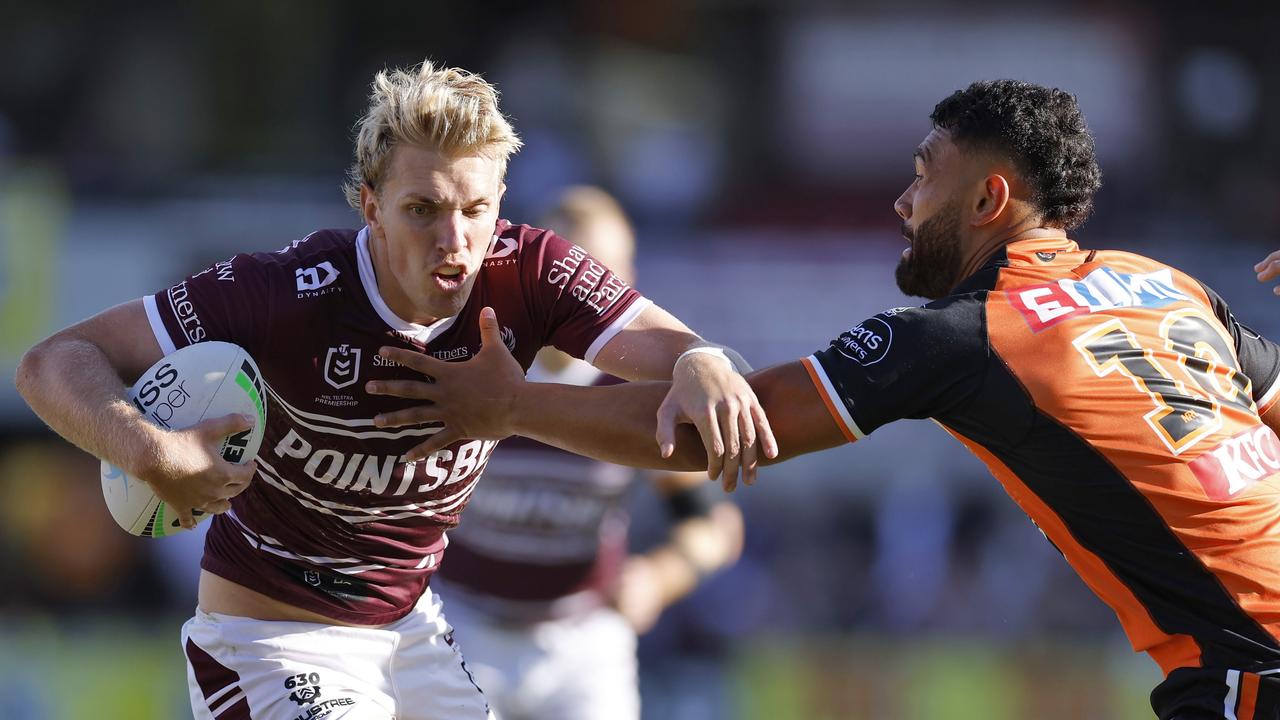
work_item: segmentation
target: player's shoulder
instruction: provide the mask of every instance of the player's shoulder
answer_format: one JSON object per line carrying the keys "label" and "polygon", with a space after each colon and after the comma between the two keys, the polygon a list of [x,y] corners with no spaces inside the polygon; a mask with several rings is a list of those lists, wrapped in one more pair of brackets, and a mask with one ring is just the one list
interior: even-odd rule
{"label": "player's shoulder", "polygon": [[232,258],[230,262],[235,271],[258,275],[266,279],[284,278],[298,285],[301,292],[304,285],[326,286],[332,284],[343,274],[354,273],[357,267],[356,246],[358,231],[349,229],[325,229],[315,231],[276,250],[242,253]]}
{"label": "player's shoulder", "polygon": [[527,261],[538,262],[546,251],[562,243],[569,244],[548,230],[525,224],[515,224],[504,219],[498,221],[489,249],[484,260],[484,268],[489,269],[517,266]]}
{"label": "player's shoulder", "polygon": [[283,247],[272,252],[252,253],[255,260],[261,264],[284,266],[301,265],[354,254],[359,232],[353,229],[322,229],[314,231],[299,239],[293,240]]}
{"label": "player's shoulder", "polygon": [[945,297],[920,306],[906,306],[890,308],[865,319],[840,335],[831,344],[839,353],[863,365],[870,365],[897,355],[913,356],[946,354],[955,357],[969,349],[985,356],[986,335],[983,326],[982,303],[978,294],[965,293]]}

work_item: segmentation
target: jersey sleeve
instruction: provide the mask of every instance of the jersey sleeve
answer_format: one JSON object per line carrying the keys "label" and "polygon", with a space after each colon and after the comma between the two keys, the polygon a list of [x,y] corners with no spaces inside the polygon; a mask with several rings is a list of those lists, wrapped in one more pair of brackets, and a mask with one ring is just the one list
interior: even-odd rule
{"label": "jersey sleeve", "polygon": [[1215,315],[1231,335],[1234,341],[1240,366],[1244,373],[1252,382],[1253,397],[1260,415],[1264,414],[1280,400],[1280,347],[1237,320],[1225,300],[1209,287],[1201,283],[1201,287],[1209,298]]}
{"label": "jersey sleeve", "polygon": [[897,419],[938,417],[944,415],[978,392],[988,356],[979,303],[969,303],[978,307],[942,309],[932,306],[891,309],[864,320],[832,341],[828,347],[802,360],[828,410],[850,443]]}
{"label": "jersey sleeve", "polygon": [[266,330],[269,324],[269,291],[268,274],[262,263],[253,255],[242,254],[218,263],[175,284],[143,299],[150,326],[159,344],[166,355],[180,348],[207,340],[225,341],[239,345],[254,355],[265,344]]}
{"label": "jersey sleeve", "polygon": [[543,319],[545,343],[592,364],[599,350],[651,304],[624,280],[579,247],[548,231],[531,246],[535,255],[534,262],[522,263],[526,289],[532,289],[531,302]]}

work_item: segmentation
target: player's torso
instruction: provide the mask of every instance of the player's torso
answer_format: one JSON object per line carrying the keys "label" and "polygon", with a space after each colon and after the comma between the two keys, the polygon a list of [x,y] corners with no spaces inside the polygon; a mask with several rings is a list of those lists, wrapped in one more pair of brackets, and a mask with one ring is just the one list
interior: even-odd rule
{"label": "player's torso", "polygon": [[985,322],[992,361],[984,393],[973,404],[979,416],[938,419],[980,456],[1096,592],[1115,609],[1137,649],[1148,649],[1166,670],[1176,666],[1280,659],[1275,639],[1280,623],[1280,533],[1274,519],[1280,516],[1280,441],[1261,423],[1230,332],[1216,314],[1208,294],[1193,278],[1147,258],[1120,252],[1092,253],[1031,243],[1012,253],[985,297]]}
{"label": "player's torso", "polygon": [[382,429],[373,425],[375,415],[416,405],[416,401],[368,394],[364,384],[377,379],[422,379],[420,375],[377,354],[383,345],[411,349],[458,362],[473,356],[479,350],[478,309],[490,305],[498,312],[504,341],[524,368],[543,344],[542,329],[531,317],[515,259],[483,268],[461,313],[431,326],[417,326],[396,317],[381,300],[365,240],[355,235],[322,231],[275,254],[267,273],[266,332],[251,351],[259,364],[267,394],[267,430],[257,458],[259,472],[250,487],[233,501],[233,511],[215,522],[205,560],[214,571],[230,576],[228,565],[273,561],[288,578],[275,578],[265,569],[258,570],[264,583],[285,583],[271,594],[296,604],[314,602],[286,587],[300,583],[342,600],[342,607],[308,606],[336,618],[358,622],[381,622],[394,617],[410,605],[439,561],[447,542],[443,532],[456,524],[497,442],[461,440],[419,462],[406,462],[402,455],[438,431],[434,424]]}

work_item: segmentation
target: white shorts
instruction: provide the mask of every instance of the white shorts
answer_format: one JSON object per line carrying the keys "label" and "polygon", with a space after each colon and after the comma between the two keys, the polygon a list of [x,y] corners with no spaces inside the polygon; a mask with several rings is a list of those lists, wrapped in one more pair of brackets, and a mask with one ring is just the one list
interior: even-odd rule
{"label": "white shorts", "polygon": [[450,605],[450,619],[455,628],[457,640],[467,653],[468,665],[501,720],[638,720],[640,713],[635,633],[627,622],[612,608],[597,608],[580,615],[525,624],[503,623],[469,606],[453,585],[445,589]]}
{"label": "white shorts", "polygon": [[491,720],[493,716],[453,642],[451,630],[440,611],[440,599],[428,591],[406,618],[378,628],[357,628],[311,623],[255,620],[200,611],[184,625],[182,634],[193,713],[196,720]]}

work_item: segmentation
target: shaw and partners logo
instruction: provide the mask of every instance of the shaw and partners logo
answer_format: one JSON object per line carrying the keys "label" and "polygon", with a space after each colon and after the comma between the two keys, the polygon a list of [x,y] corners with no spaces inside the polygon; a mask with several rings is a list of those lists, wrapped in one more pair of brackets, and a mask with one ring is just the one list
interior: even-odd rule
{"label": "shaw and partners logo", "polygon": [[[329,261],[324,261],[313,267],[295,269],[296,286],[298,297],[313,296],[324,294],[319,292],[322,288],[330,286],[337,279],[340,274]],[[340,289],[336,287],[332,290]]]}
{"label": "shaw and partners logo", "polygon": [[1008,293],[1011,303],[1025,318],[1032,331],[1037,333],[1070,318],[1121,307],[1143,307],[1158,308],[1177,301],[1190,301],[1190,297],[1175,289],[1170,268],[1148,273],[1121,273],[1107,267],[1101,267],[1079,280],[1061,279],[1053,282],[1019,288]]}
{"label": "shaw and partners logo", "polygon": [[1212,499],[1221,500],[1229,498],[1263,480],[1280,472],[1280,440],[1268,426],[1258,425],[1226,439],[1188,464],[1190,468],[1205,490],[1207,496]]}

